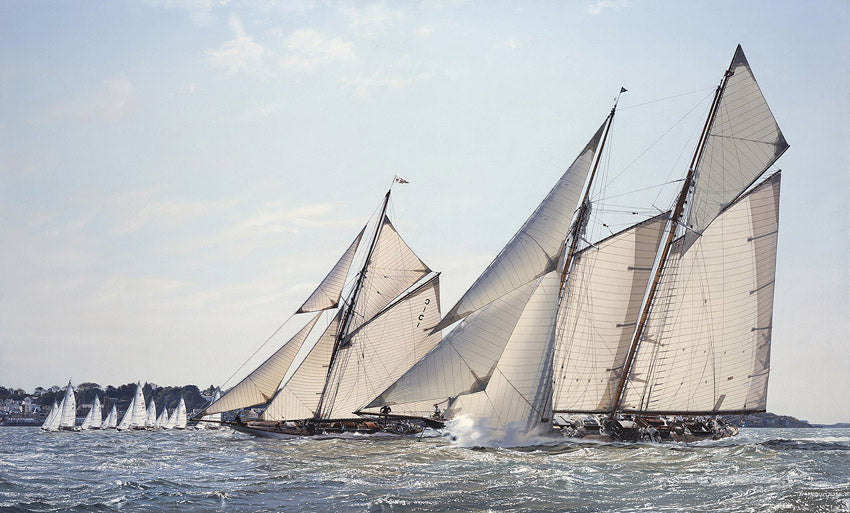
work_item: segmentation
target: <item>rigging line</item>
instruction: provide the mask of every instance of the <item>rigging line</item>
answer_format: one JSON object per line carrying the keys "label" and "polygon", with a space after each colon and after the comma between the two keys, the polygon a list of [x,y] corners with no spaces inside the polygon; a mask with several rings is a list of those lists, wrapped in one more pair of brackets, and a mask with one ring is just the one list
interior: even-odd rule
{"label": "rigging line", "polygon": [[704,97],[665,131],[643,151],[638,155],[628,164],[624,167],[622,171],[609,181],[608,186],[612,184],[619,178],[638,160],[644,155],[671,131],[693,112],[695,110],[703,104],[711,94],[709,94]]}
{"label": "rigging line", "polygon": [[707,89],[705,88],[688,92],[675,95],[653,100],[630,106],[620,108],[620,110],[626,110],[643,106],[667,100],[682,97],[702,92],[715,89],[712,87]]}
{"label": "rigging line", "polygon": [[609,196],[608,195],[607,199],[613,199],[644,191],[655,188],[661,188],[671,184],[682,182],[684,178],[661,183],[629,191],[615,195]]}
{"label": "rigging line", "polygon": [[231,376],[227,378],[221,386],[223,387],[228,384],[232,378],[240,371],[245,367],[245,365],[257,355],[259,351],[263,349],[283,328],[294,316],[295,314],[293,313],[277,328],[274,331],[239,367],[235,370]]}

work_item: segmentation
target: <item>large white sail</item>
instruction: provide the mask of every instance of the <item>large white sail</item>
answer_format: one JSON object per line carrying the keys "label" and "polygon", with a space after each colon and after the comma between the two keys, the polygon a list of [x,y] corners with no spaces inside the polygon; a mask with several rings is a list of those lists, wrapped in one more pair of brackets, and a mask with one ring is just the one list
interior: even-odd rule
{"label": "large white sail", "polygon": [[147,410],[144,426],[147,428],[155,428],[156,426],[157,413],[156,410],[156,404],[153,396],[150,400]]}
{"label": "large white sail", "polygon": [[609,237],[575,254],[560,309],[554,365],[553,409],[557,411],[592,412],[610,412],[639,315],[648,282],[668,216],[664,213]]}
{"label": "large white sail", "polygon": [[603,123],[579,155],[528,219],[488,267],[448,313],[437,327],[438,331],[445,328],[495,300],[552,270],[557,266],[564,249],[564,240],[582,193],[584,184],[605,125]]}
{"label": "large white sail", "polygon": [[92,407],[89,411],[80,427],[82,430],[93,429],[100,429],[102,420],[102,410],[99,398],[96,394]]}
{"label": "large white sail", "polygon": [[431,400],[435,403],[441,403],[459,395],[484,390],[506,346],[523,311],[537,284],[536,279],[491,302],[466,318],[446,336],[438,345],[367,406],[375,407]]}
{"label": "large white sail", "polygon": [[61,419],[59,425],[59,429],[72,429],[75,427],[76,417],[76,402],[73,388],[69,380],[61,407]]}
{"label": "large white sail", "polygon": [[289,379],[269,403],[260,417],[264,420],[303,419],[315,416],[320,396],[328,375],[328,368],[334,346],[339,325],[341,312],[338,312],[307,355]]}
{"label": "large white sail", "polygon": [[57,405],[55,398],[53,404],[53,405],[47,417],[40,428],[46,431],[55,431],[59,429],[59,424],[61,420],[60,412],[61,410],[61,405]]}
{"label": "large white sail", "polygon": [[778,172],[728,208],[707,227],[700,238],[682,253],[681,239],[675,243],[670,257],[626,386],[622,407],[626,411],[718,413],[740,411],[763,411],[765,407],[769,363],[778,218],[780,176]]}
{"label": "large white sail", "polygon": [[688,221],[689,231],[685,234],[684,249],[689,248],[717,215],[742,193],[777,160],[788,147],[787,143],[755,79],[742,49],[739,44],[729,69],[730,74],[718,104],[717,111],[698,164]]}
{"label": "large white sail", "polygon": [[348,327],[348,334],[372,318],[400,294],[429,273],[430,269],[410,248],[400,236],[388,218],[385,215],[379,236],[365,272],[360,294],[354,308],[354,313]]}
{"label": "large white sail", "polygon": [[502,432],[502,436],[515,432],[526,433],[536,430],[548,430],[551,417],[551,365],[554,349],[555,329],[560,281],[558,272],[553,271],[536,280],[533,293],[526,304],[492,375],[483,391],[458,397],[448,412],[449,417],[467,416],[477,420],[482,426],[491,430],[490,436],[500,437],[491,431]]}
{"label": "large white sail", "polygon": [[318,314],[261,365],[204,410],[205,414],[213,414],[268,403],[278,390],[287,371],[321,315]]}
{"label": "large white sail", "polygon": [[325,278],[311,295],[299,309],[296,313],[314,312],[334,308],[338,305],[345,283],[345,280],[365,229],[365,226],[360,232],[340,259]]}
{"label": "large white sail", "polygon": [[321,414],[325,418],[343,418],[350,417],[407,371],[440,341],[440,333],[432,334],[432,329],[440,319],[439,294],[439,276],[437,275],[411,292],[353,332],[344,346],[339,348],[330,380],[332,384],[327,391]]}

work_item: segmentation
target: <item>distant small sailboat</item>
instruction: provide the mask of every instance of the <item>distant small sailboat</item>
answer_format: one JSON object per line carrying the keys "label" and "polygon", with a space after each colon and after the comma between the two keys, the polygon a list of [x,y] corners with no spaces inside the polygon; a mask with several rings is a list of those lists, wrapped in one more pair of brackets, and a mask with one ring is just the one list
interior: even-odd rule
{"label": "distant small sailboat", "polygon": [[67,384],[65,395],[60,408],[61,416],[58,429],[63,430],[73,430],[76,422],[76,401],[71,381]]}
{"label": "distant small sailboat", "polygon": [[144,429],[147,414],[146,409],[144,396],[140,382],[137,385],[136,393],[121,421],[117,427],[118,431],[130,429]]}
{"label": "distant small sailboat", "polygon": [[167,429],[185,429],[187,426],[188,419],[184,400],[182,396],[179,403],[172,413],[164,427]]}
{"label": "distant small sailboat", "polygon": [[42,430],[49,431],[57,431],[59,427],[60,418],[59,413],[61,408],[54,399],[53,405],[47,417],[41,427]]}
{"label": "distant small sailboat", "polygon": [[113,404],[109,414],[102,424],[102,428],[107,429],[116,429],[118,422],[118,417],[117,410],[115,404]]}
{"label": "distant small sailboat", "polygon": [[81,430],[96,429],[100,429],[102,422],[102,407],[98,396],[96,395],[92,406],[80,427]]}
{"label": "distant small sailboat", "polygon": [[168,415],[167,408],[163,405],[162,411],[156,420],[155,427],[160,428],[165,428],[168,421]]}
{"label": "distant small sailboat", "polygon": [[156,405],[155,401],[152,397],[147,409],[145,424],[145,427],[149,429],[153,429],[157,427],[156,423],[157,419]]}
{"label": "distant small sailboat", "polygon": [[[195,427],[195,429],[219,429],[222,425],[222,413],[216,413],[203,416],[198,422]],[[220,389],[216,387],[215,392],[210,404],[214,403],[220,399],[221,395]]]}

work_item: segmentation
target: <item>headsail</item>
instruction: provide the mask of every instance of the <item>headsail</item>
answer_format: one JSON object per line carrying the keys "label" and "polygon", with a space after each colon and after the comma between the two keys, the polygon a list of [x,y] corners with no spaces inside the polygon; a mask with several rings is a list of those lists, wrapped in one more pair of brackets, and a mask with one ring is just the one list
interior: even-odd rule
{"label": "headsail", "polygon": [[313,417],[316,413],[321,391],[327,378],[329,364],[339,326],[341,311],[337,314],[292,375],[269,403],[261,416],[263,420],[301,419]]}
{"label": "headsail", "polygon": [[600,127],[579,155],[520,229],[434,330],[441,330],[458,321],[475,311],[552,270],[557,266],[564,250],[564,239],[569,229],[572,218],[580,199],[588,173],[607,121]]}
{"label": "headsail", "polygon": [[462,394],[480,391],[485,388],[517,324],[525,306],[535,289],[537,280],[533,280],[492,302],[465,318],[461,324],[455,328],[431,351],[368,405],[370,407],[427,401],[442,402]]}
{"label": "headsail", "polygon": [[340,259],[325,278],[311,295],[299,309],[296,313],[314,312],[334,308],[338,305],[345,283],[345,279],[348,273],[363,234],[365,230],[365,226],[359,233]]}
{"label": "headsail", "polygon": [[319,313],[279,349],[262,364],[239,383],[228,391],[204,410],[203,414],[213,414],[268,403],[280,387],[281,382],[304,342],[321,315]]}
{"label": "headsail", "polygon": [[688,249],[718,214],[752,185],[782,154],[789,147],[755,79],[742,49],[739,44],[727,73],[731,74],[726,82],[698,164],[687,226],[691,229],[685,234],[684,249]]}
{"label": "headsail", "polygon": [[533,293],[525,305],[507,344],[484,390],[468,395],[461,395],[452,405],[448,413],[451,417],[465,415],[482,421],[489,430],[529,432],[539,428],[549,428],[551,413],[552,356],[554,349],[555,325],[559,291],[559,272],[553,271],[534,281]]}
{"label": "headsail", "polygon": [[682,239],[674,243],[672,254],[664,273],[659,298],[650,314],[646,329],[628,381],[622,405],[622,410],[692,412],[699,413],[712,412],[763,411],[765,407],[769,362],[778,225],[780,177],[778,172],[730,206],[706,228],[702,236],[682,254]]}

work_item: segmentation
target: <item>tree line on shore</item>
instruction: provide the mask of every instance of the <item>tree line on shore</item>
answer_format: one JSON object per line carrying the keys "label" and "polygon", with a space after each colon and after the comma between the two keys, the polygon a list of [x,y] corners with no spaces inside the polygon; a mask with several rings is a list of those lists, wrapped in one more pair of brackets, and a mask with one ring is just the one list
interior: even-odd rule
{"label": "tree line on shore", "polygon": [[[170,409],[176,408],[182,395],[188,411],[203,408],[209,404],[209,398],[201,395],[201,391],[196,385],[172,386],[160,386],[150,383],[145,383],[142,389],[147,403],[153,398],[159,408],[166,407]],[[114,403],[118,410],[125,410],[135,395],[136,383],[128,383],[115,387],[111,385],[103,387],[96,383],[86,382],[75,386],[77,405],[89,405],[94,401],[95,395],[99,396],[105,409],[109,409]],[[52,406],[54,401],[59,402],[63,399],[66,387],[56,385],[49,388],[36,387],[34,393],[28,393],[22,389],[0,386],[0,401],[8,399],[22,401],[28,397],[44,410]],[[203,391],[211,398],[214,388],[211,386]]]}

